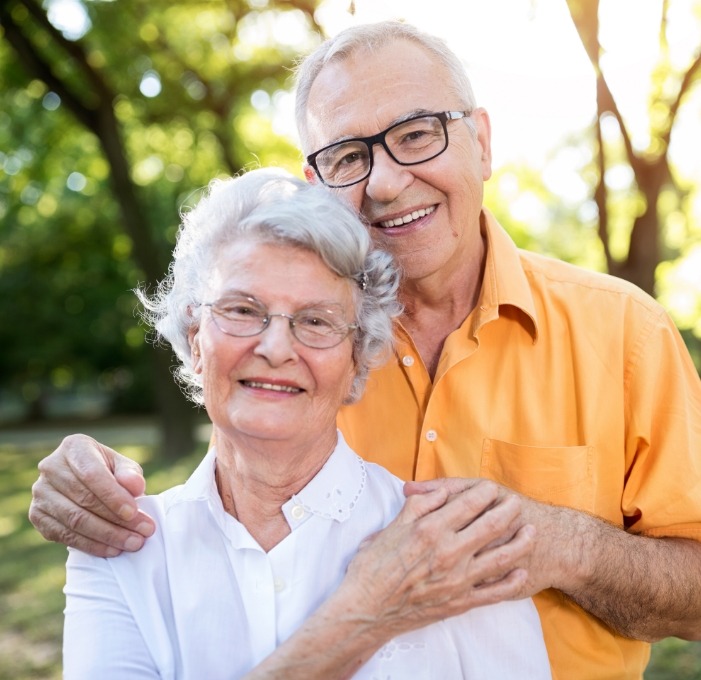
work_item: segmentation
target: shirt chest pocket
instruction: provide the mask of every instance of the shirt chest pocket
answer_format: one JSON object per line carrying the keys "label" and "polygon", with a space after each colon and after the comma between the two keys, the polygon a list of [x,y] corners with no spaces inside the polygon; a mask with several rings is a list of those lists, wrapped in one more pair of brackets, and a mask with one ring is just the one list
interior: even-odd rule
{"label": "shirt chest pocket", "polygon": [[590,512],[594,512],[594,501],[593,446],[535,447],[509,443],[493,439],[485,439],[483,445],[480,475],[500,483],[520,493],[540,501],[558,505],[564,505]]}

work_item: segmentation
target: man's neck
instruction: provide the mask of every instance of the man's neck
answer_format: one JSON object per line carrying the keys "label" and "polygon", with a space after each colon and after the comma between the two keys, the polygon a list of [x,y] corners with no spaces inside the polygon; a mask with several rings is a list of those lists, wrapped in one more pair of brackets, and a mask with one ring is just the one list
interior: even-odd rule
{"label": "man's neck", "polygon": [[458,328],[477,305],[481,293],[486,252],[486,240],[483,236],[481,253],[475,253],[474,262],[466,262],[462,268],[445,276],[441,271],[435,275],[418,280],[407,280],[403,282],[400,293],[400,298],[404,306],[401,322],[411,337],[432,379],[434,378],[443,346],[448,335]]}

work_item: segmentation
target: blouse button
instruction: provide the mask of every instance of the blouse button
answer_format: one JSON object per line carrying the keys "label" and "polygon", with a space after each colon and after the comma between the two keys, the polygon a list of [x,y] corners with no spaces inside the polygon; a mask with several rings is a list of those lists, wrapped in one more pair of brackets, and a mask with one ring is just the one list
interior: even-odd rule
{"label": "blouse button", "polygon": [[304,507],[300,505],[296,505],[292,507],[291,513],[292,517],[296,520],[300,520],[304,517],[305,513]]}
{"label": "blouse button", "polygon": [[432,442],[436,441],[437,437],[438,436],[436,431],[432,429],[427,431],[425,436],[428,441]]}
{"label": "blouse button", "polygon": [[407,355],[402,358],[402,362],[404,366],[409,367],[411,367],[414,363],[414,358],[411,356]]}
{"label": "blouse button", "polygon": [[284,580],[277,578],[274,581],[274,589],[276,593],[282,592],[285,588],[285,584]]}

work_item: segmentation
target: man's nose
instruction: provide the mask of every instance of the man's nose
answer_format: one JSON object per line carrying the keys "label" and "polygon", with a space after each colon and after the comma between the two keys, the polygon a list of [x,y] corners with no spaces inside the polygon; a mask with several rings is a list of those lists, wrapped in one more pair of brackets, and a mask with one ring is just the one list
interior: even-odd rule
{"label": "man's nose", "polygon": [[373,166],[369,176],[365,191],[368,197],[376,202],[388,203],[396,199],[413,181],[413,174],[410,166],[402,166],[393,159],[379,143],[373,150]]}

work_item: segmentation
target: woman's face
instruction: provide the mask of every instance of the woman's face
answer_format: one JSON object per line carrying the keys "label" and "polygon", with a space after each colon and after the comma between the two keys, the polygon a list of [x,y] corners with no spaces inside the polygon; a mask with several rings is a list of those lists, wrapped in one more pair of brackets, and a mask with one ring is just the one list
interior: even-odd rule
{"label": "woman's face", "polygon": [[[352,332],[333,348],[317,349],[307,347],[293,336],[288,318],[275,315],[262,333],[248,337],[234,337],[219,330],[211,307],[203,306],[200,326],[191,332],[190,342],[195,371],[201,374],[206,409],[215,427],[234,442],[250,438],[294,443],[317,442],[328,437],[335,441],[336,414],[350,390],[355,373],[352,351]],[[208,284],[203,303],[226,301],[237,295],[257,299],[271,314],[282,313],[291,315],[310,307],[335,308],[347,324],[355,323],[352,283],[330,271],[317,255],[294,247],[259,243],[246,238],[222,248],[208,277]]]}

